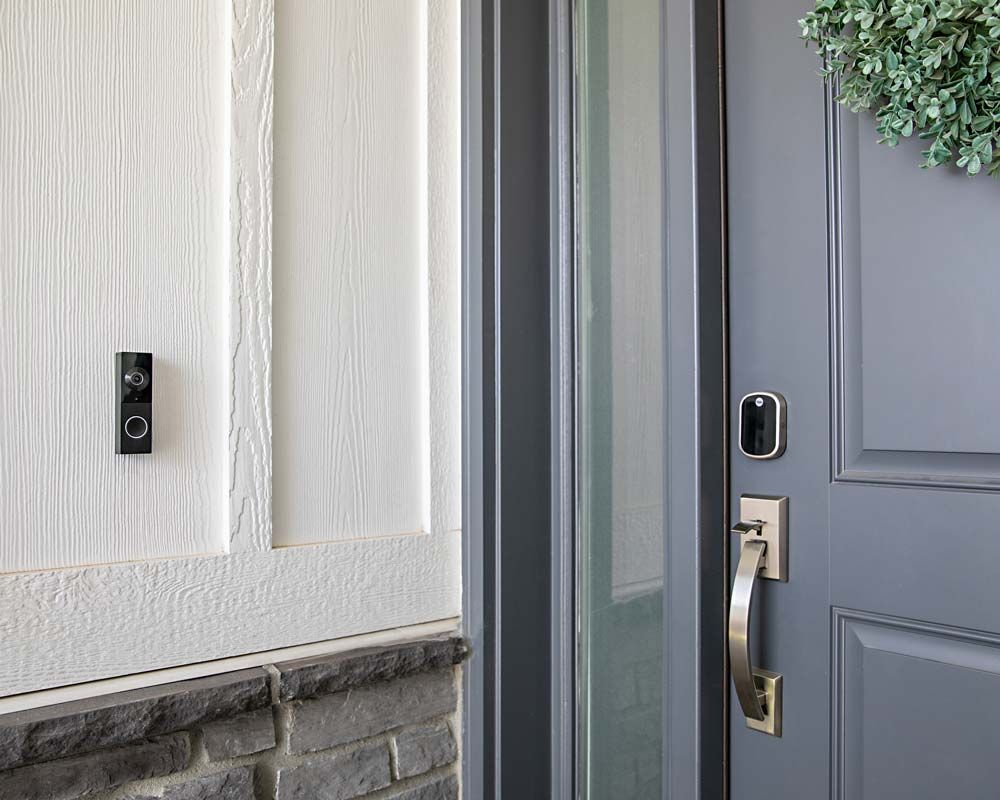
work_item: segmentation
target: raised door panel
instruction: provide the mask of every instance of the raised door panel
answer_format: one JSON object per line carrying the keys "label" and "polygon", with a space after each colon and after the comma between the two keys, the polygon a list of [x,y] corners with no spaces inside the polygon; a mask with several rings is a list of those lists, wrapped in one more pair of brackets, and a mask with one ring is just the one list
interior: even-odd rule
{"label": "raised door panel", "polygon": [[966,630],[933,626],[900,619],[839,610],[835,610],[835,658],[836,662],[834,752],[834,796],[840,800],[933,800],[944,797],[984,797],[983,788],[1000,782],[996,728],[1000,713],[1000,638]]}
{"label": "raised door panel", "polygon": [[839,410],[835,434],[839,448],[837,475],[839,480],[928,485],[992,487],[1000,483],[1000,419],[994,409],[1000,363],[995,344],[1000,337],[1000,319],[995,312],[996,276],[999,264],[992,221],[1000,211],[1000,201],[990,180],[971,180],[959,169],[919,170],[921,143],[906,140],[894,151],[878,144],[873,119],[831,108],[828,118],[832,223],[834,366]]}
{"label": "raised door panel", "polygon": [[[226,9],[208,0],[162,3],[114,3],[80,0],[41,3],[0,1],[0,423],[0,573],[221,551],[226,512],[225,475],[227,380],[226,351],[225,197]],[[124,457],[114,454],[114,353],[119,350],[151,350],[155,356],[154,453],[146,457]]]}
{"label": "raised door panel", "polygon": [[457,67],[457,29],[448,28],[447,3],[291,2],[276,5],[275,93],[274,358],[273,362],[275,546],[459,528],[459,504],[457,480],[459,395],[458,195],[446,182],[457,173],[457,85],[439,78]]}

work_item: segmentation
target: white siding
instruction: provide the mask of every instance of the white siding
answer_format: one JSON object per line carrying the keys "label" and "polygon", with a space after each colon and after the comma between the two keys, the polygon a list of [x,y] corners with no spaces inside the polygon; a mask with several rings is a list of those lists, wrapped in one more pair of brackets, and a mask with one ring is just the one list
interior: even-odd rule
{"label": "white siding", "polygon": [[[1,696],[454,617],[460,608],[459,0],[233,0],[131,0],[0,0],[0,642]],[[154,454],[121,458],[113,453],[113,352],[150,349],[155,356]]]}
{"label": "white siding", "polygon": [[[220,549],[225,515],[226,370],[225,353],[224,187],[226,87],[225,6],[212,0],[173,2],[110,2],[106,0],[0,0],[0,572],[210,552]],[[114,455],[114,353],[118,350],[151,350],[155,355],[155,454],[142,459]]]}
{"label": "white siding", "polygon": [[350,2],[328,3],[285,2],[277,4],[275,73],[274,426],[275,546],[459,528],[460,500],[457,477],[460,409],[458,126],[458,15],[452,2]]}

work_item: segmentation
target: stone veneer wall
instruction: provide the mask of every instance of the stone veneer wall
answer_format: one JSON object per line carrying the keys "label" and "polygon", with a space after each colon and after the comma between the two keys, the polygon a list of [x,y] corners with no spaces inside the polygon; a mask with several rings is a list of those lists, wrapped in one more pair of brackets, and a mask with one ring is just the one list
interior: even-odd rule
{"label": "stone veneer wall", "polygon": [[453,800],[459,797],[457,723],[460,663],[468,652],[460,638],[427,640],[251,669],[0,716],[0,800],[154,800],[342,800],[361,797],[373,800]]}

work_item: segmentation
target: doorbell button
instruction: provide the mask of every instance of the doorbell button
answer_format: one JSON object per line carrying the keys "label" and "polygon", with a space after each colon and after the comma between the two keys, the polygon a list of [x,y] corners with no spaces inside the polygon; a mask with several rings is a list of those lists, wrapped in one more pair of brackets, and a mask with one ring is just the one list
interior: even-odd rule
{"label": "doorbell button", "polygon": [[739,444],[741,452],[749,458],[760,460],[774,459],[779,457],[784,453],[786,444],[786,401],[780,393],[768,391],[759,391],[746,394],[740,402],[739,415]]}
{"label": "doorbell button", "polygon": [[146,436],[149,430],[149,426],[146,419],[137,415],[133,415],[126,420],[124,427],[126,435],[132,439],[141,439]]}

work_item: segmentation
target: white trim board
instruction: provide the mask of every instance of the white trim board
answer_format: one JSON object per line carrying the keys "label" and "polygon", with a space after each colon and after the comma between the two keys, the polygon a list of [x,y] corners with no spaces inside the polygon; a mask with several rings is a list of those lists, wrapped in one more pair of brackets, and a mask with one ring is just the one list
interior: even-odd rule
{"label": "white trim board", "polygon": [[231,35],[228,205],[229,209],[230,393],[228,445],[228,532],[223,546],[229,552],[263,552],[272,548],[272,444],[271,383],[272,331],[273,106],[274,0],[233,0],[229,22]]}
{"label": "white trim board", "polygon": [[353,636],[222,659],[36,692],[32,692],[0,699],[0,715],[122,692],[215,675],[292,660],[326,656],[368,648],[396,645],[443,635],[458,634],[460,618],[447,619]]}
{"label": "white trim board", "polygon": [[284,647],[459,616],[460,612],[460,535],[455,533],[411,535],[186,559],[162,560],[0,576],[0,643],[0,697]]}

